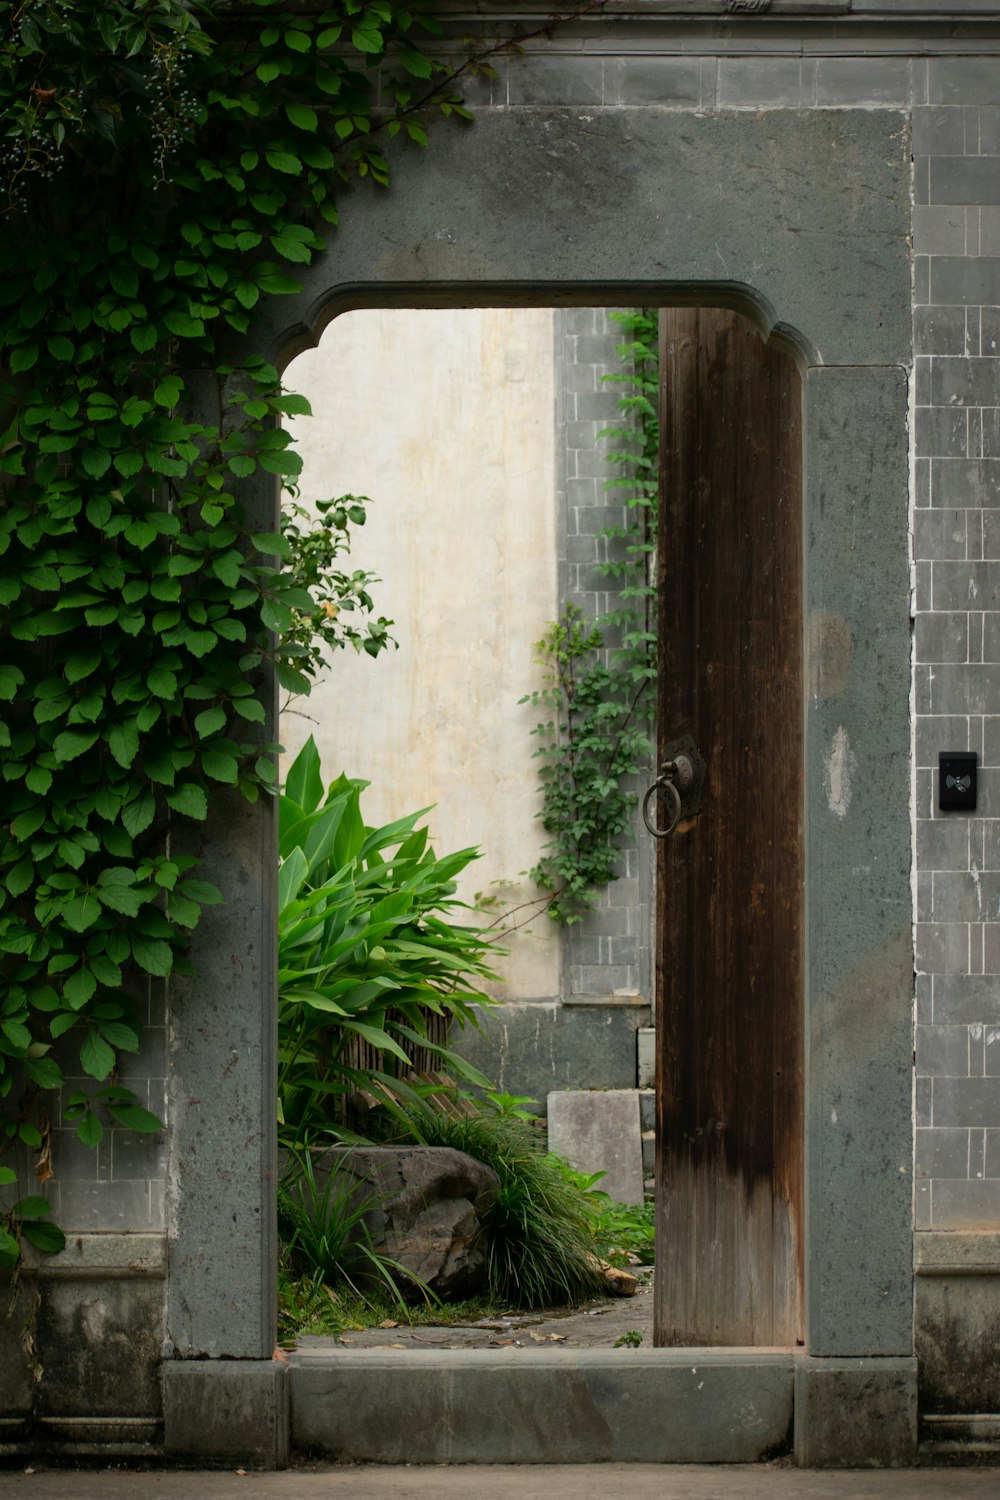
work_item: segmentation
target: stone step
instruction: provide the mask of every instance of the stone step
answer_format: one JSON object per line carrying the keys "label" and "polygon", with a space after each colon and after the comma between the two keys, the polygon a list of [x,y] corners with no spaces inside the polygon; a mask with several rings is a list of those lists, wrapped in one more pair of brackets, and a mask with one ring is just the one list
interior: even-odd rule
{"label": "stone step", "polygon": [[787,1448],[793,1407],[793,1355],[725,1350],[615,1349],[486,1349],[435,1351],[348,1350],[289,1356],[292,1446],[344,1462],[399,1464],[587,1464],[607,1461],[650,1463],[751,1463]]}

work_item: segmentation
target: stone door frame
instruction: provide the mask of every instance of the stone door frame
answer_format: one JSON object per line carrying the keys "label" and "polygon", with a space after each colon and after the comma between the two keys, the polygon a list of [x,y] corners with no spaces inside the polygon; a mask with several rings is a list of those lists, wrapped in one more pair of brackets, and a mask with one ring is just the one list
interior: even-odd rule
{"label": "stone door frame", "polygon": [[[404,162],[388,195],[361,188],[347,192],[328,256],[309,269],[299,297],[271,300],[254,338],[281,366],[318,339],[336,313],[357,306],[718,305],[736,307],[793,350],[803,376],[806,687],[805,1348],[798,1405],[805,1411],[813,1378],[891,1363],[913,1359],[912,1241],[909,563],[910,175],[907,117],[896,109],[701,114],[623,108],[590,114],[570,109],[484,110],[472,128],[439,136],[424,159]],[[197,932],[198,981],[173,987],[170,998],[167,1349],[180,1360],[268,1360],[272,1351],[274,1294],[274,1047],[275,847],[272,806],[219,812],[201,840],[206,866],[228,899]],[[246,488],[246,502],[272,530],[276,496],[270,484]]]}

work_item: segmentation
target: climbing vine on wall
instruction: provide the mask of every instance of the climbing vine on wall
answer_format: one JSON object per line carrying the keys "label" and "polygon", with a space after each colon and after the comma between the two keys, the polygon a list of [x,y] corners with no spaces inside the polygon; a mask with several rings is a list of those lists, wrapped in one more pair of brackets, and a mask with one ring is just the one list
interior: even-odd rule
{"label": "climbing vine on wall", "polygon": [[626,511],[624,524],[603,529],[608,555],[596,570],[610,581],[617,602],[613,609],[590,622],[570,603],[536,647],[547,685],[523,699],[548,713],[533,729],[543,795],[540,819],[549,838],[531,877],[551,895],[547,911],[555,920],[577,922],[618,871],[620,835],[632,826],[636,799],[628,782],[652,753],[656,684],[656,633],[653,555],[655,547],[659,463],[657,310],[643,309],[612,314],[627,336],[617,349],[624,370],[604,377],[624,390],[618,404],[624,422],[599,433],[599,440],[615,444],[606,454],[614,472],[605,487],[621,496]]}
{"label": "climbing vine on wall", "polygon": [[263,299],[294,293],[337,217],[336,189],[354,178],[388,182],[387,143],[397,136],[423,145],[428,115],[465,117],[452,72],[425,49],[439,30],[431,0],[343,0],[304,13],[267,0],[238,5],[161,0],[30,0],[0,4],[0,838],[0,1078],[5,1138],[37,1152],[40,1179],[49,1174],[47,1137],[65,1072],[94,1082],[63,1097],[63,1116],[94,1146],[107,1122],[146,1131],[160,1124],[116,1078],[119,1053],[138,1050],[141,1028],[133,999],[147,975],[160,979],[186,967],[185,946],[205,907],[221,899],[170,832],[204,820],[220,790],[235,789],[251,802],[272,786],[274,771],[258,689],[272,671],[289,691],[308,691],[311,644],[296,627],[318,602],[280,562],[290,540],[249,530],[240,498],[257,479],[293,481],[301,467],[283,419],[308,410],[253,344],[255,309]]}

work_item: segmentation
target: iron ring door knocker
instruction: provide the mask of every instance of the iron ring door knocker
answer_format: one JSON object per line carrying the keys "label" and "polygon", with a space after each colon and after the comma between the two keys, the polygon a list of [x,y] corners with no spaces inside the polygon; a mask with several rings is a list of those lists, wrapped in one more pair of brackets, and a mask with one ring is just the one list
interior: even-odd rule
{"label": "iron ring door knocker", "polygon": [[[666,758],[662,762],[656,779],[645,795],[642,806],[643,821],[650,834],[657,839],[665,839],[675,832],[682,820],[696,817],[700,811],[701,797],[706,775],[706,762],[689,734],[665,745]],[[661,792],[671,804],[667,826],[659,829],[652,820],[652,803]]]}
{"label": "iron ring door knocker", "polygon": [[[642,815],[646,827],[652,836],[658,839],[665,839],[674,832],[681,818],[681,795],[673,779],[677,769],[675,762],[669,761],[663,764],[660,773],[645,794],[642,806]],[[650,803],[661,793],[666,794],[672,804],[668,825],[664,828],[659,828],[653,823],[650,813]]]}

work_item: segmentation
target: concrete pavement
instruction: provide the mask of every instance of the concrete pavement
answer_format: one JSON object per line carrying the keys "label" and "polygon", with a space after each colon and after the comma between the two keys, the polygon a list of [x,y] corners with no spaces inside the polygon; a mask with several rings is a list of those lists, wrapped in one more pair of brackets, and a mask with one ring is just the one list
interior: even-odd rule
{"label": "concrete pavement", "polygon": [[724,1466],[683,1466],[638,1464],[503,1466],[333,1466],[309,1463],[278,1473],[141,1470],[0,1470],[0,1495],[11,1500],[605,1500],[626,1495],[629,1500],[999,1500],[1000,1468],[945,1468],[887,1471],[802,1471],[783,1464]]}

